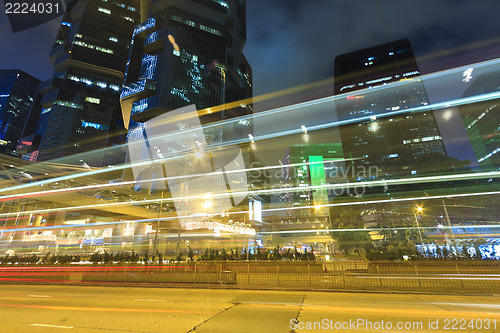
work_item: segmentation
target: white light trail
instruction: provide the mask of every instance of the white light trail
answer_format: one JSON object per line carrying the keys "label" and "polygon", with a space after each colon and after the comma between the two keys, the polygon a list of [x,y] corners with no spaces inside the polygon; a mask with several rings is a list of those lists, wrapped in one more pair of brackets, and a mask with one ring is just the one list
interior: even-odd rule
{"label": "white light trail", "polygon": [[[276,193],[309,191],[324,188],[353,188],[358,187],[391,185],[409,183],[421,183],[430,182],[438,180],[442,181],[453,180],[462,180],[484,178],[489,178],[499,176],[500,172],[484,172],[482,173],[470,173],[455,175],[435,176],[388,180],[353,183],[329,184],[304,187],[295,187],[271,189],[229,193],[227,192],[211,194],[213,198],[219,198],[226,197],[230,195],[250,195],[255,194],[259,195]],[[90,205],[78,206],[74,206],[18,212],[4,213],[0,214],[0,218],[12,216],[22,216],[32,214],[45,214],[53,212],[57,212],[74,210],[93,209],[106,207],[155,203],[164,202],[172,202],[178,200],[186,200],[201,199],[205,198],[205,194],[201,195],[177,197],[173,198],[125,201],[121,202],[115,202],[107,204],[103,203]],[[420,199],[427,198],[441,198],[461,196],[465,196],[484,195],[481,193],[468,193],[464,194],[459,194],[435,196],[429,196],[419,197]],[[349,202],[324,205],[320,205],[320,207],[329,207],[333,205],[355,205],[373,202],[376,203],[379,201],[364,201],[362,202]],[[299,207],[290,207],[269,209],[264,211],[272,211],[294,209],[316,208],[316,206],[303,206]],[[416,200],[417,199],[400,198],[398,199],[383,199],[384,203],[386,201]],[[499,192],[484,192],[490,194],[498,194]]]}
{"label": "white light trail", "polygon": [[[382,118],[409,113],[421,112],[473,103],[500,98],[500,91],[497,91],[476,96],[461,98],[453,100],[426,105],[413,108],[378,114],[376,118]],[[44,185],[49,183],[116,171],[126,169],[132,166],[148,165],[152,162],[148,160],[141,162],[137,162],[133,164],[125,164],[69,175],[57,177],[50,180],[39,181],[6,188],[0,189],[0,193],[30,187]],[[298,108],[302,108],[324,103],[330,102],[347,97],[343,94],[329,97],[313,101],[302,103],[295,105],[261,112],[247,116],[240,117],[207,125],[203,127],[207,129],[239,122],[243,120],[252,120],[258,117],[264,117]],[[364,117],[309,126],[306,130],[311,131],[323,129],[370,120],[370,116],[364,116]],[[284,131],[253,137],[253,141],[267,139],[302,133],[302,128]],[[231,145],[251,142],[250,138],[244,138],[230,141],[220,144],[209,145],[210,148],[219,148]],[[393,87],[386,86],[373,87],[371,91],[378,89],[388,89]],[[175,137],[178,133],[173,133],[162,136],[162,138]],[[425,80],[425,76],[421,76],[418,80]],[[500,62],[495,58],[494,63]],[[154,162],[160,162],[163,160],[159,159]],[[186,130],[188,132],[194,130]],[[440,75],[445,75],[441,72]]]}

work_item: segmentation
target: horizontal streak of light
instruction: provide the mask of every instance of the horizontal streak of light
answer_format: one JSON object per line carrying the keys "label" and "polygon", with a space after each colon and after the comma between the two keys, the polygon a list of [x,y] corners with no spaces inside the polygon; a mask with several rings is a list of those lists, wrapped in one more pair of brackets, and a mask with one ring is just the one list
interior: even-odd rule
{"label": "horizontal streak of light", "polygon": [[[0,303],[0,306],[5,307],[16,307],[33,308],[51,310],[74,311],[82,311],[105,312],[127,312],[134,313],[132,312],[145,313],[153,312],[156,313],[165,313],[188,314],[213,314],[213,312],[207,311],[180,310],[156,309],[149,309],[127,308],[116,308],[94,307],[85,307],[63,306],[36,305],[4,303]],[[50,281],[53,282],[61,282],[60,280]]]}
{"label": "horizontal streak of light", "polygon": [[[280,91],[270,93],[259,96],[254,96],[250,98],[210,108],[210,112],[207,109],[199,110],[199,113],[207,113],[222,111],[226,109],[240,107],[241,103],[248,104],[263,102],[275,98],[294,94],[298,92],[322,86],[333,82],[333,78],[317,81],[296,87],[290,88]],[[292,105],[264,111],[250,115],[231,119],[232,120],[251,120],[257,117],[266,116],[289,111],[293,109],[304,107],[327,102],[333,102],[347,97],[351,93],[346,93],[324,98],[318,100]],[[494,59],[460,67],[449,69],[442,71],[421,75],[418,78],[421,82],[447,76],[451,77],[457,75],[461,78],[463,70],[472,66],[477,70],[484,68],[492,67],[500,64],[500,59]],[[374,87],[369,91],[386,90],[392,89],[396,85],[402,85],[400,81],[386,85]],[[51,162],[42,162],[48,164]],[[123,147],[126,145],[116,146]],[[363,92],[363,90],[357,92]],[[107,150],[107,148],[101,150]]]}
{"label": "horizontal streak of light", "polygon": [[[409,227],[397,227],[385,228],[381,227],[363,228],[358,228],[320,229],[305,229],[287,230],[275,231],[259,232],[256,237],[265,235],[284,234],[318,233],[317,232],[326,234],[328,232],[351,232],[358,231],[373,232],[393,230],[413,230],[417,227],[407,226]],[[468,225],[456,225],[452,227],[444,226],[440,230],[458,228],[486,228],[495,229],[500,228],[500,225],[496,224],[485,224],[477,225],[472,226]],[[205,233],[188,233],[181,233],[180,237],[183,238],[202,237],[213,236],[213,232]],[[179,237],[178,233],[160,233],[159,236],[166,238],[175,238]],[[238,236],[242,237],[245,236],[249,237],[252,235],[245,235],[227,232],[229,233],[222,233],[221,236]],[[429,230],[431,231],[439,228],[435,226],[431,227],[421,225],[420,230]],[[117,236],[112,237],[121,238],[131,238],[135,237],[140,238],[145,236],[143,235],[129,236]],[[11,245],[13,242],[5,241],[1,242],[7,245]],[[233,239],[229,241],[246,241],[245,239],[237,240]],[[21,244],[26,244],[29,242],[17,241]],[[111,245],[119,245],[122,243],[113,243]],[[142,244],[139,240],[135,244]],[[20,229],[16,231],[24,231],[24,229]],[[36,242],[33,242],[35,247]],[[222,241],[225,240],[218,238]],[[1,267],[0,271],[2,271]]]}
{"label": "horizontal streak of light", "polygon": [[500,278],[492,277],[444,277],[422,276],[420,275],[416,276],[412,276],[408,275],[404,276],[397,276],[383,275],[381,276],[352,276],[358,279],[401,279],[416,280],[414,279],[421,280],[483,280],[500,281]]}
{"label": "horizontal streak of light", "polygon": [[[443,102],[380,114],[376,115],[377,118],[383,118],[406,113],[421,112],[448,107],[456,106],[494,99],[500,97],[500,92],[493,92],[477,96],[456,99],[451,101]],[[128,168],[132,165],[136,166],[149,164],[152,161],[146,161],[133,164],[124,164],[80,173],[76,174],[58,177],[48,181],[48,180],[19,185],[7,188],[0,189],[0,192],[8,191],[35,186],[51,182],[66,180],[97,174],[121,170]],[[344,98],[346,94],[342,94],[313,101],[297,104],[299,105],[265,111],[250,115],[231,119],[226,121],[205,126],[205,128],[209,128],[226,124],[230,124],[241,120],[267,116],[279,112],[287,111],[294,107],[305,107],[314,105],[320,103],[333,102],[337,99]],[[312,131],[315,130],[328,128],[353,123],[371,120],[372,115],[349,120],[337,121],[319,125],[312,125],[307,127]],[[259,140],[277,137],[285,135],[303,133],[300,127],[296,129],[259,136],[254,138],[254,140]],[[228,141],[223,145],[226,145],[251,142],[247,137],[243,139]],[[370,89],[373,91],[380,89],[388,89],[383,86]],[[175,136],[178,133],[172,133],[161,137]],[[425,76],[420,76],[419,80],[423,80]],[[220,147],[216,145],[207,147]],[[193,130],[182,131],[185,133]],[[123,144],[123,148],[128,144]]]}
{"label": "horizontal streak of light", "polygon": [[496,304],[484,304],[466,303],[433,303],[431,304],[443,305],[462,306],[478,307],[493,308],[500,308],[500,305]]}
{"label": "horizontal streak of light", "polygon": [[[364,116],[356,118],[331,122],[318,125],[308,125],[308,131],[311,131],[323,129],[372,120],[374,115],[378,119],[410,113],[422,112],[474,103],[489,100],[500,98],[500,92],[492,92],[476,96],[461,98],[450,101],[437,103],[406,109],[382,113],[381,114]],[[252,137],[254,141],[269,139],[290,135],[304,133],[298,125],[295,129],[256,136]],[[208,145],[207,147],[216,148],[237,144],[249,143],[253,141],[244,136],[243,138],[229,141],[219,144]],[[305,107],[310,106],[330,100],[332,103],[338,96],[324,98],[317,101],[312,101],[298,104],[297,107]],[[204,126],[205,129],[226,125],[244,118],[235,118],[235,120],[220,122]],[[180,132],[168,134],[158,137],[154,139],[174,137]],[[251,116],[254,118],[270,115],[266,111]],[[199,129],[189,129],[182,131],[183,135],[187,133],[196,131]],[[362,91],[357,91],[357,93],[362,93]]]}
{"label": "horizontal streak of light", "polygon": [[[489,318],[494,317],[500,317],[500,314],[489,315],[489,314],[480,312],[464,311],[457,311],[441,310],[415,309],[414,308],[408,309],[381,307],[373,307],[339,306],[329,306],[323,307],[317,310],[323,311],[327,311],[335,313],[341,313],[356,314],[360,312],[375,313],[382,313],[385,315],[389,314],[400,315],[419,315],[429,319],[429,315],[438,316],[444,316],[445,318],[465,316],[472,317],[475,319],[476,316]],[[283,307],[287,305],[275,304],[258,304],[253,303],[245,305],[255,307]],[[314,307],[309,306],[310,309]]]}
{"label": "horizontal streak of light", "polygon": [[[359,231],[364,231],[368,232],[377,231],[400,230],[413,230],[417,228],[412,226],[413,227],[389,227],[391,228],[383,227],[361,228],[350,228],[328,229],[311,229],[293,230],[271,231],[265,232],[261,232],[257,235],[278,234],[303,233],[314,233],[321,232],[319,233],[334,232]],[[467,228],[492,228],[490,229],[500,228],[500,225],[476,225],[472,226],[468,225],[461,225],[463,226],[443,227],[439,229]],[[424,226],[420,226],[420,230],[435,230],[439,228],[435,226],[431,227]],[[457,237],[460,235],[456,235]]]}
{"label": "horizontal streak of light", "polygon": [[48,324],[39,324],[33,323],[29,325],[31,326],[40,327],[56,328],[65,329],[72,329],[75,327],[71,326],[54,325]]}
{"label": "horizontal streak of light", "polygon": [[[359,202],[349,202],[321,205],[319,206],[320,208],[342,206],[357,205],[374,204],[390,202],[400,202],[422,200],[426,200],[450,198],[474,196],[492,195],[496,195],[500,194],[500,191],[494,191],[492,192],[458,194],[448,195],[426,196],[406,198],[390,199],[372,200]],[[126,221],[104,222],[93,224],[98,226],[120,224],[134,222],[142,222],[165,221],[174,220],[182,218],[187,218],[192,216],[188,215],[184,216],[160,218]],[[63,225],[44,227],[26,228],[2,229],[2,232],[31,231],[29,230],[56,229],[78,227],[83,227],[79,224],[77,225]],[[315,209],[318,205],[311,205],[313,206],[291,207],[264,209],[263,212],[272,212],[288,210],[311,209]],[[240,211],[228,214],[245,214],[250,212],[248,211]],[[218,216],[221,214],[206,214],[209,216]],[[90,226],[91,224],[84,226]]]}
{"label": "horizontal streak of light", "polygon": [[[39,272],[54,271],[70,271],[74,272],[83,271],[97,271],[99,272],[111,270],[120,271],[124,271],[143,270],[144,268],[140,266],[123,266],[101,267],[68,267],[61,266],[57,267],[0,267],[0,272],[15,271],[21,272],[28,271],[30,272],[35,271]],[[166,265],[156,266],[150,266],[148,270],[158,270],[178,268],[182,269],[186,268],[193,269],[200,266],[191,265],[185,266]]]}
{"label": "horizontal streak of light", "polygon": [[[394,185],[408,183],[425,183],[438,180],[442,181],[463,180],[489,178],[495,178],[500,176],[500,172],[496,171],[488,172],[468,173],[448,175],[406,178],[372,181],[353,183],[329,184],[304,187],[269,189],[251,191],[251,194],[266,194],[280,192],[280,190],[287,191],[300,191],[311,188],[339,188],[369,186],[373,186]],[[187,179],[196,177],[211,176],[224,174],[223,170],[218,172],[204,173],[180,176],[166,177],[152,179],[111,183],[106,183],[76,187],[19,194],[4,196],[0,198],[0,202],[22,198],[65,192],[82,191],[96,188],[113,187],[143,183],[166,181],[181,179]],[[225,171],[225,174],[245,172],[260,171],[316,164],[320,164],[331,163],[328,161],[320,162],[307,162],[299,163],[246,169],[242,169]],[[179,200],[184,198],[175,198],[171,199],[164,199],[164,201],[173,200]],[[237,192],[238,195],[248,193],[246,192]],[[336,162],[348,161],[350,159],[335,161]],[[187,200],[192,197],[186,197]],[[226,196],[230,194],[222,194]]]}
{"label": "horizontal streak of light", "polygon": [[211,176],[226,174],[239,173],[277,169],[292,167],[297,167],[306,165],[310,165],[330,163],[335,163],[351,161],[357,159],[341,159],[333,161],[307,162],[291,164],[284,164],[263,167],[243,169],[239,169],[206,173],[190,174],[179,176],[175,176],[141,180],[126,181],[113,183],[106,183],[59,189],[53,189],[49,190],[25,193],[2,196],[0,202],[39,196],[60,193],[79,191],[84,191],[97,188],[99,189],[107,187],[118,187],[126,185],[131,185],[141,183],[145,183],[176,180],[179,179],[184,179],[188,180],[191,178]]}
{"label": "horizontal streak of light", "polygon": [[[467,173],[465,174],[441,176],[435,176],[411,178],[393,180],[373,181],[359,183],[331,184],[318,185],[303,187],[294,187],[263,190],[219,193],[210,194],[212,198],[226,197],[231,196],[244,195],[248,196],[254,194],[258,195],[263,194],[268,194],[285,192],[296,192],[310,191],[314,189],[322,189],[373,186],[393,185],[407,183],[421,183],[430,182],[438,180],[442,181],[474,179],[481,178],[488,178],[500,176],[500,172],[482,172],[484,173],[471,174]],[[193,196],[186,196],[173,198],[141,200],[105,203],[81,206],[74,206],[18,212],[4,213],[0,214],[0,217],[15,216],[20,216],[32,214],[41,214],[53,212],[70,211],[89,209],[93,209],[105,207],[113,207],[127,205],[143,205],[153,203],[166,202],[183,201],[197,199],[206,199],[206,193]],[[458,195],[445,195],[438,198],[457,196]],[[357,202],[350,202],[344,204],[360,204]],[[270,209],[264,211],[275,211],[278,209]],[[316,206],[302,207],[300,208],[312,208]],[[323,205],[319,207],[333,206],[331,205]],[[285,208],[289,210],[294,208]],[[394,200],[402,200],[400,199],[391,199]]]}

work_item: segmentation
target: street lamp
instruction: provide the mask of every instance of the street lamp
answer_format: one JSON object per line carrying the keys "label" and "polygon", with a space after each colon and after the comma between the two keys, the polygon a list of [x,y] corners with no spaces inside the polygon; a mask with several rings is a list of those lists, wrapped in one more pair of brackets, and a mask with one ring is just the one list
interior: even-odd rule
{"label": "street lamp", "polygon": [[420,213],[424,210],[423,209],[421,206],[417,206],[416,211],[415,210],[413,211],[418,232],[419,234],[420,242],[423,246],[423,242],[420,227],[419,222],[417,216],[417,212]]}

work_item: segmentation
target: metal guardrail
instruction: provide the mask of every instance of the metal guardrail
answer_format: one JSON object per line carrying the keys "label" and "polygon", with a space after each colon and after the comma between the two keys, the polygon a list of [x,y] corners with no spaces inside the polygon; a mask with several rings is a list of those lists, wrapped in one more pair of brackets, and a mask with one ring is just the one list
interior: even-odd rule
{"label": "metal guardrail", "polygon": [[374,290],[412,292],[463,293],[477,292],[484,293],[500,293],[500,263],[459,265],[459,272],[451,272],[447,269],[457,264],[450,263],[438,265],[381,263],[377,264],[347,263],[340,265],[324,265],[324,271],[318,271],[316,263],[304,263],[292,269],[288,269],[279,263],[266,263],[265,268],[257,263],[242,263],[238,269],[228,270],[226,263],[177,265],[144,265],[76,266],[29,266],[9,265],[0,267],[0,283],[52,283],[75,284],[144,284],[148,285],[161,284],[205,284],[230,285],[241,288],[326,290]]}

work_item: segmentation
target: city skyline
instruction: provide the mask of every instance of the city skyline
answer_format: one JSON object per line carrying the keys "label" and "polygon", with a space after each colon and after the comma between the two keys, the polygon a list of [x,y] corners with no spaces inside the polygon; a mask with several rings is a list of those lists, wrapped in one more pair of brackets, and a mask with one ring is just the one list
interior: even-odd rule
{"label": "city skyline", "polygon": [[[500,6],[497,1],[483,1],[479,3],[444,1],[427,1],[408,3],[393,1],[367,1],[350,4],[333,1],[327,3],[290,1],[255,1],[247,2],[247,30],[248,38],[244,51],[253,69],[253,88],[255,96],[326,79],[333,78],[334,56],[401,38],[409,38],[414,48],[418,64],[423,74],[494,58],[500,51],[500,40],[494,33],[500,29],[494,16],[495,8]],[[51,75],[51,64],[46,56],[58,30],[61,17],[40,26],[13,34],[7,19],[0,21],[0,34],[6,46],[5,51],[0,55],[0,59],[5,68],[19,68],[43,81]],[[447,114],[437,113],[436,117],[450,156],[462,159],[471,159],[472,148],[462,149],[468,142],[458,112]],[[321,98],[333,92],[333,82],[311,94]],[[307,94],[294,96],[284,96],[284,103],[289,103],[312,98]],[[343,35],[341,31],[352,26],[348,35]],[[261,111],[260,106],[256,105],[255,112]],[[416,15],[403,15],[410,12]],[[327,30],[332,34],[325,35]],[[5,18],[3,11],[0,16]]]}

